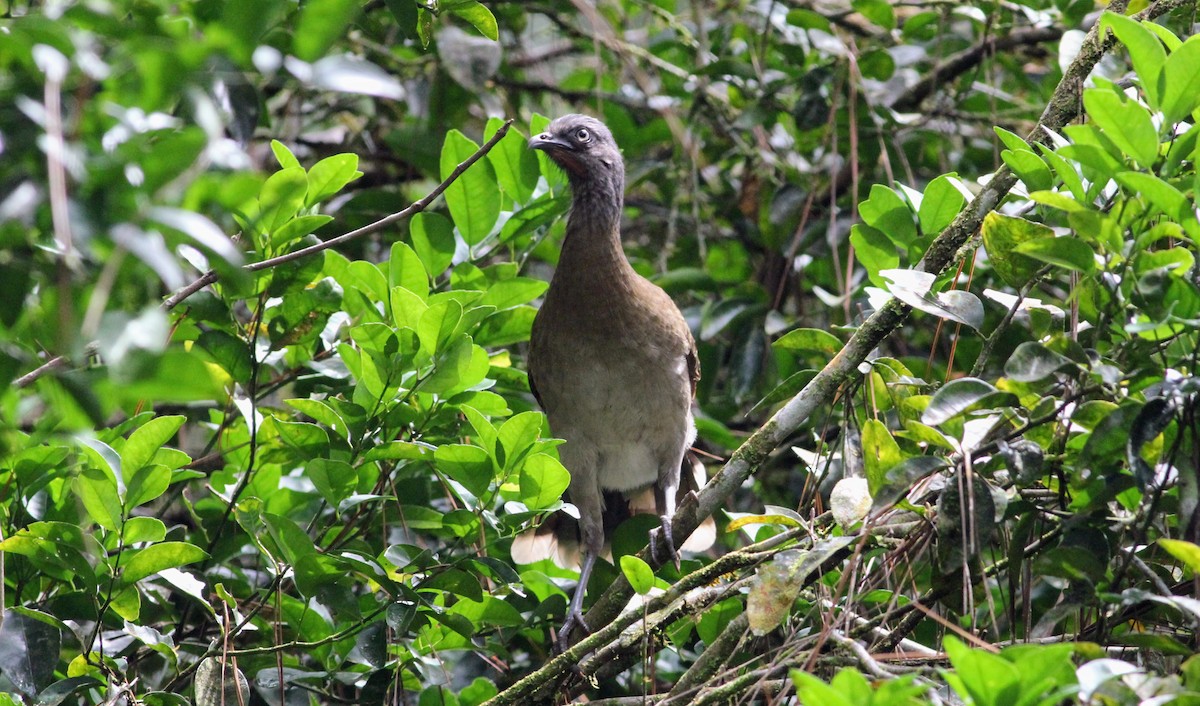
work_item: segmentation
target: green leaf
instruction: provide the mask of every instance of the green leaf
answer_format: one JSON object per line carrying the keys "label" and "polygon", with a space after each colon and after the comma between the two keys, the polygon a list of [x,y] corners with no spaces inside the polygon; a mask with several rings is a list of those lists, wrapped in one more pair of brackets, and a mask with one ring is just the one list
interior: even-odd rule
{"label": "green leaf", "polygon": [[884,485],[887,477],[888,471],[902,462],[904,457],[897,443],[885,425],[880,420],[870,419],[863,424],[861,437],[864,465],[870,493],[873,497]]}
{"label": "green leaf", "polygon": [[1200,103],[1200,37],[1192,36],[1168,56],[1162,70],[1161,83],[1161,108],[1167,125],[1172,125],[1188,118]]}
{"label": "green leaf", "polygon": [[122,536],[122,541],[127,545],[131,545],[146,542],[160,542],[165,538],[167,529],[162,520],[152,517],[137,516],[129,518],[124,525]]}
{"label": "green leaf", "polygon": [[855,224],[851,227],[850,240],[857,259],[864,267],[872,284],[880,288],[886,288],[886,282],[880,274],[881,271],[898,267],[900,262],[897,246],[880,231],[864,224]]}
{"label": "green leaf", "polygon": [[821,704],[821,706],[863,706],[861,701],[853,701],[837,689],[824,682],[820,678],[798,669],[793,669],[790,673],[792,677],[792,683],[796,685],[796,694],[803,704]]}
{"label": "green leaf", "polygon": [[777,349],[781,350],[816,353],[827,357],[831,357],[841,350],[843,345],[840,339],[826,331],[818,329],[800,328],[788,332],[775,341],[772,346]]}
{"label": "green leaf", "polygon": [[484,36],[493,41],[498,41],[498,26],[495,18],[489,9],[475,0],[467,0],[464,2],[458,1],[449,6],[451,12],[467,21],[473,26]]}
{"label": "green leaf", "polygon": [[965,203],[965,198],[951,180],[957,176],[950,174],[936,177],[925,188],[918,213],[918,219],[922,233],[928,236],[939,233],[957,216]]}
{"label": "green leaf", "polygon": [[859,204],[860,215],[866,224],[882,232],[898,247],[904,249],[915,239],[917,234],[912,212],[907,202],[893,190],[876,183],[871,189],[869,198]]}
{"label": "green leaf", "polygon": [[1044,145],[1038,144],[1038,150],[1042,156],[1052,168],[1056,176],[1067,188],[1076,200],[1083,203],[1088,201],[1078,166]]}
{"label": "green leaf", "polygon": [[331,156],[321,160],[308,171],[308,190],[305,201],[305,206],[311,207],[325,200],[341,191],[347,184],[362,176],[362,172],[358,171],[358,155],[351,153],[345,153]]}
{"label": "green leaf", "polygon": [[161,496],[169,486],[172,475],[170,469],[161,464],[149,464],[143,466],[128,480],[124,506],[131,510],[154,500]]}
{"label": "green leaf", "polygon": [[335,219],[331,215],[302,215],[291,219],[272,232],[270,238],[270,245],[275,248],[283,247],[310,234]]}
{"label": "green leaf", "polygon": [[308,0],[301,7],[300,17],[293,33],[293,52],[297,58],[310,63],[324,56],[336,40],[343,35],[348,24],[357,17],[360,10],[359,0]]}
{"label": "green leaf", "polygon": [[1081,272],[1089,272],[1095,269],[1095,253],[1087,243],[1080,239],[1069,236],[1036,239],[1018,243],[1013,251],[1040,261]]}
{"label": "green leaf", "polygon": [[895,13],[890,3],[885,0],[852,0],[851,7],[874,24],[886,30],[893,30],[896,26]]}
{"label": "green leaf", "polygon": [[420,391],[447,396],[458,393],[475,386],[482,382],[489,373],[490,365],[487,352],[472,343],[469,337],[461,334],[457,341],[449,345],[445,351],[437,357],[434,373],[422,381]]}
{"label": "green leaf", "polygon": [[[527,148],[525,139],[515,128],[511,128],[487,156],[492,165],[501,188],[518,204],[525,204],[531,199],[539,177],[538,165],[535,152]],[[484,133],[484,139],[489,140],[505,122],[499,118],[493,117],[488,120]]]}
{"label": "green leaf", "polygon": [[161,416],[150,420],[132,433],[121,448],[121,468],[123,476],[126,481],[138,470],[151,461],[154,456],[178,431],[186,420],[184,416]]}
{"label": "green leaf", "polygon": [[1172,219],[1182,224],[1189,219],[1195,221],[1195,216],[1188,198],[1175,187],[1153,174],[1127,171],[1115,174],[1115,179],[1133,196],[1140,195],[1147,199],[1158,210]]}
{"label": "green leaf", "polygon": [[342,501],[355,491],[358,479],[358,475],[351,465],[343,461],[317,458],[309,462],[305,468],[305,475],[313,484],[322,497],[333,507],[338,507]]}
{"label": "green leaf", "polygon": [[130,552],[131,556],[125,561],[119,577],[120,585],[128,586],[142,579],[164,570],[202,561],[209,557],[208,553],[196,546],[185,542],[163,542]]}
{"label": "green leaf", "polygon": [[519,480],[520,500],[531,510],[539,510],[551,507],[557,503],[570,484],[570,474],[562,464],[551,456],[539,453],[529,456],[522,467]]}
{"label": "green leaf", "polygon": [[994,126],[993,130],[1007,149],[1016,152],[1025,151],[1032,152],[1033,148],[1020,136],[1010,131],[998,126]]}
{"label": "green leaf", "polygon": [[463,308],[457,301],[446,299],[433,304],[422,314],[418,323],[417,331],[422,352],[430,356],[435,356],[452,337],[462,319]]}
{"label": "green leaf", "polygon": [[1182,563],[1194,574],[1200,575],[1200,547],[1190,542],[1165,538],[1161,538],[1156,541],[1161,547]]}
{"label": "green leaf", "polygon": [[1142,167],[1149,168],[1157,161],[1159,144],[1158,135],[1152,123],[1150,113],[1135,101],[1108,88],[1090,88],[1083,93],[1083,101],[1085,109],[1090,117],[1100,128],[1103,133],[1126,154],[1130,156]]}
{"label": "green leaf", "polygon": [[530,447],[536,442],[544,422],[544,415],[539,412],[530,411],[518,414],[509,419],[499,428],[497,437],[501,443],[505,454],[505,469],[512,468],[525,452]]}
{"label": "green leaf", "polygon": [[969,411],[997,406],[1014,405],[1017,401],[1015,395],[1001,391],[989,383],[976,378],[960,378],[950,382],[935,392],[921,418],[922,423],[935,427],[952,418]]}
{"label": "green leaf", "polygon": [[1017,668],[1001,656],[991,654],[983,650],[972,650],[951,635],[944,638],[944,648],[967,693],[960,693],[960,696],[969,697],[974,703],[979,705],[990,704],[997,706],[1016,703],[1020,684],[1020,673]]}
{"label": "green leaf", "polygon": [[477,446],[461,444],[449,444],[438,447],[434,455],[437,469],[459,483],[477,498],[487,491],[494,477],[493,461],[485,449]]}
{"label": "green leaf", "polygon": [[320,400],[310,398],[286,399],[285,403],[334,431],[343,439],[350,440],[350,430],[342,416],[325,402]]}
{"label": "green leaf", "polygon": [[1158,38],[1144,25],[1135,20],[1107,10],[1101,15],[1099,27],[1111,29],[1128,51],[1132,63],[1151,109],[1160,110],[1163,103],[1160,76],[1167,59],[1166,51]]}
{"label": "green leaf", "polygon": [[278,140],[273,139],[270,144],[273,153],[282,169],[297,168],[303,168],[298,160],[287,146]]}
{"label": "green leaf", "polygon": [[401,241],[397,241],[392,245],[389,263],[389,288],[400,286],[418,295],[423,299],[427,298],[429,293],[429,278],[422,260],[413,249]]}
{"label": "green leaf", "polygon": [[[478,244],[490,233],[498,218],[501,204],[500,192],[489,160],[480,160],[474,164],[445,190],[444,195],[453,220],[464,240],[470,245]],[[457,166],[477,151],[479,146],[457,130],[452,129],[447,133],[440,158],[440,173],[443,180],[448,178]]]}
{"label": "green leaf", "polygon": [[60,660],[61,631],[56,625],[57,621],[49,616],[32,610],[9,608],[0,615],[0,671],[18,691],[32,698],[37,693],[50,684]]}
{"label": "green leaf", "polygon": [[1018,346],[1011,356],[1006,360],[1004,368],[1006,376],[1019,382],[1037,382],[1065,368],[1074,365],[1071,360],[1037,342],[1027,341]]}
{"label": "green leaf", "polygon": [[449,220],[439,214],[422,212],[414,215],[410,221],[410,236],[413,248],[420,258],[427,272],[435,277],[446,270],[452,263],[456,248],[452,225]]}
{"label": "green leaf", "polygon": [[82,471],[75,479],[74,488],[88,513],[95,522],[107,530],[116,531],[120,524],[123,514],[121,501],[119,496],[116,478],[110,469],[92,465]]}
{"label": "green leaf", "polygon": [[654,585],[654,574],[649,565],[635,555],[628,554],[620,557],[620,564],[622,572],[636,593],[643,595],[648,594]]}
{"label": "green leaf", "polygon": [[483,306],[493,306],[498,310],[506,310],[532,301],[543,294],[550,285],[544,280],[520,277],[516,277],[498,282],[489,287],[479,304]]}
{"label": "green leaf", "polygon": [[1045,161],[1035,153],[1031,151],[1006,150],[1001,153],[1001,157],[1004,162],[1020,179],[1029,191],[1050,189],[1053,184],[1053,176]]}
{"label": "green leaf", "polygon": [[307,174],[301,167],[283,169],[271,175],[264,184],[259,194],[259,216],[256,225],[262,233],[272,233],[293,218],[302,206],[308,187]]}
{"label": "green leaf", "polygon": [[1016,217],[1006,216],[994,211],[985,215],[981,228],[983,242],[989,256],[989,260],[998,275],[1011,286],[1021,288],[1042,268],[1037,260],[1021,254],[1015,249],[1022,243],[1038,239],[1053,237],[1054,231],[1047,226]]}

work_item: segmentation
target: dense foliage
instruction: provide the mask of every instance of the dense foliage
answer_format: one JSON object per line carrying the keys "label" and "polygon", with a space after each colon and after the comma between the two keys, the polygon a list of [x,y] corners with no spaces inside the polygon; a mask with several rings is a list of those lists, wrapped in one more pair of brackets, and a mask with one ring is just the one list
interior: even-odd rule
{"label": "dense foliage", "polygon": [[[981,2],[608,0],[589,2],[278,0],[8,2],[0,46],[0,704],[511,704],[646,696],[648,703],[923,704],[1200,703],[1200,431],[1198,427],[1200,56],[1194,1],[1114,2],[1105,13],[1084,0]],[[678,300],[700,344],[699,443],[713,481],[678,514],[677,533],[712,512],[722,532],[713,552],[657,568],[643,548],[652,517],[628,522],[590,584],[592,636],[556,658],[552,641],[575,574],[550,564],[514,565],[511,540],[560,506],[569,477],[522,372],[526,340],[561,241],[569,195],[562,175],[524,139],[566,111],[604,118],[627,156],[626,246],[632,262]]]}

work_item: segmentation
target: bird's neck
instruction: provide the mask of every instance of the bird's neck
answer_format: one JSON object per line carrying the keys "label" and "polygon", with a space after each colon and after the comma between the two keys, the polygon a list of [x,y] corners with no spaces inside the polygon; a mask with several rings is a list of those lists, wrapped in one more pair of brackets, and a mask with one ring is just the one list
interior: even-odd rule
{"label": "bird's neck", "polygon": [[620,235],[620,219],[623,202],[623,191],[617,188],[573,185],[573,200],[558,270],[570,272],[575,279],[617,283],[631,276],[633,271],[623,251]]}

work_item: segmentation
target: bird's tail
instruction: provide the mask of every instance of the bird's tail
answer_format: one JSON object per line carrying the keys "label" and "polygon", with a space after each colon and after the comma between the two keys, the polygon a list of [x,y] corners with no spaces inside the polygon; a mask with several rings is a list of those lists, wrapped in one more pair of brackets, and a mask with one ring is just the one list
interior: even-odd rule
{"label": "bird's tail", "polygon": [[[582,554],[578,521],[561,510],[547,518],[538,528],[524,532],[514,539],[511,550],[513,561],[518,564],[529,564],[550,558],[560,568],[579,570]],[[611,537],[617,526],[636,514],[657,515],[653,485],[628,495],[618,492],[605,492],[604,529],[605,537]],[[707,482],[704,466],[694,454],[688,453],[683,460],[680,485],[677,496],[677,504],[682,503],[688,492],[697,492]],[[716,542],[716,526],[714,520],[708,516],[678,549],[696,554],[705,551]],[[601,553],[604,558],[611,560],[610,546],[606,545]]]}

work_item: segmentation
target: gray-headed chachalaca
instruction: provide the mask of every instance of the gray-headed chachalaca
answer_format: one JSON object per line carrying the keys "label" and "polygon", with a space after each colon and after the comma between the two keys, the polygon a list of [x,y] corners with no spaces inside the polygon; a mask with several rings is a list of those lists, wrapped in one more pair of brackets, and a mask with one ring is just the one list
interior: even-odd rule
{"label": "gray-headed chachalaca", "polygon": [[[603,123],[584,115],[565,115],[529,141],[530,147],[544,151],[567,174],[573,199],[560,261],[533,327],[528,362],[530,386],[547,415],[552,432],[566,441],[560,448],[561,459],[571,475],[568,499],[580,510],[577,527],[564,516],[515,542],[512,556],[522,563],[553,556],[563,566],[578,562],[580,578],[559,636],[560,646],[568,644],[574,626],[583,626],[582,603],[589,576],[617,521],[633,512],[648,511],[646,495],[652,493],[654,511],[661,518],[663,534],[660,541],[651,535],[651,547],[678,561],[677,547],[670,531],[670,519],[684,493],[696,487],[692,461],[684,458],[695,435],[691,406],[700,372],[695,342],[681,311],[663,290],[635,272],[623,253],[620,234],[625,175],[622,157],[609,130]],[[712,528],[704,537],[695,535],[681,548],[700,551],[712,543]],[[582,561],[578,561],[578,543],[582,544]],[[681,468],[686,482],[681,490]]]}

